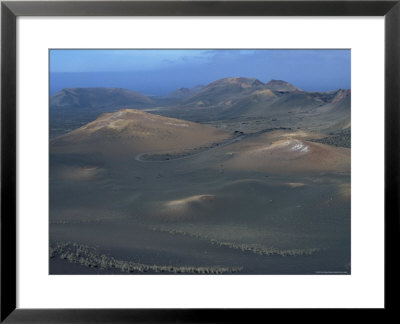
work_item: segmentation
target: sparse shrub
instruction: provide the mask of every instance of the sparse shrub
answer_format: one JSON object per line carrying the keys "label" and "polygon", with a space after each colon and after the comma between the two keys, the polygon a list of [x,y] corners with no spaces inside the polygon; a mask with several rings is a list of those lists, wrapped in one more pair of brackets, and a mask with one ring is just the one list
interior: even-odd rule
{"label": "sparse shrub", "polygon": [[211,267],[207,268],[201,267],[193,267],[177,266],[147,265],[130,261],[116,260],[115,258],[102,254],[100,256],[95,248],[90,247],[76,243],[66,242],[57,242],[52,245],[49,250],[50,258],[58,257],[72,263],[76,263],[91,268],[100,268],[104,270],[114,269],[118,269],[122,272],[136,272],[143,273],[147,272],[178,273],[176,274],[185,273],[191,274],[200,273],[218,273],[218,274],[239,272],[243,268],[229,268]]}

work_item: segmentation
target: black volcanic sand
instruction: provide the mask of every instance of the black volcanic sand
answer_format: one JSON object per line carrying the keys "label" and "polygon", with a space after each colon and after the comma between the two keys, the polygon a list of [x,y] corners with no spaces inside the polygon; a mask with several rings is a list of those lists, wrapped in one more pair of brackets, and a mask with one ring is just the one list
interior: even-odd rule
{"label": "black volcanic sand", "polygon": [[[50,247],[59,244],[75,244],[70,250],[61,248],[50,260],[50,274],[126,274],[119,265],[131,262],[140,265],[133,269],[141,269],[147,266],[172,267],[164,273],[176,273],[176,269],[192,268],[223,268],[226,274],[233,273],[228,269],[236,269],[244,274],[313,274],[321,272],[350,273],[350,199],[342,194],[341,188],[350,183],[350,174],[319,173],[315,174],[271,174],[246,170],[240,171],[226,170],[223,162],[229,159],[226,147],[203,151],[198,154],[175,160],[118,162],[97,156],[71,155],[50,156]],[[85,261],[88,257],[80,247],[89,247],[93,257],[89,263]],[[132,273],[158,273],[155,267],[145,271],[136,270]],[[102,254],[108,266],[99,266],[98,261]]]}

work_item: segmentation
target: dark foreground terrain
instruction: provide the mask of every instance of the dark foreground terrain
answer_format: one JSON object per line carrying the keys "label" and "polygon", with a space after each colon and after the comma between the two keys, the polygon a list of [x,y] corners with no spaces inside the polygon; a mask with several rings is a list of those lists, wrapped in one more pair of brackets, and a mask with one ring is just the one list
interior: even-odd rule
{"label": "dark foreground terrain", "polygon": [[[74,127],[63,121],[55,109],[52,116],[58,116],[58,135],[50,140],[50,274],[350,274],[350,91],[310,94],[280,82],[268,86],[250,79],[231,78],[205,87],[176,102],[157,99],[147,101],[138,95],[129,98],[143,101],[147,106],[141,110],[112,108],[104,115],[104,109],[87,124],[74,115]],[[162,100],[167,103],[162,110],[159,105]]]}

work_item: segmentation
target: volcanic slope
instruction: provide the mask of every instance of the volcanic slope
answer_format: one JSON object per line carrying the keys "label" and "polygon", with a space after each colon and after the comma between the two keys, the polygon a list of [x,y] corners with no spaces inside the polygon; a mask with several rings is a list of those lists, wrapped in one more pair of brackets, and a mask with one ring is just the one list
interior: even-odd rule
{"label": "volcanic slope", "polygon": [[[297,127],[313,130],[337,131],[350,126],[350,114],[351,94],[350,90],[338,90],[326,92],[306,92],[285,81],[273,80],[265,84],[257,79],[236,77],[222,79],[211,83],[194,95],[174,106],[158,110],[157,113],[162,115],[181,119],[204,122],[213,122],[215,126],[223,123],[224,127],[233,122],[237,122],[234,128],[238,129],[242,122],[248,120],[252,123],[251,127],[261,126],[257,130],[276,127],[277,125],[283,127]],[[253,124],[256,119],[262,120],[259,126]],[[252,132],[252,130],[242,126],[240,130]]]}
{"label": "volcanic slope", "polygon": [[224,169],[237,171],[250,170],[264,172],[271,174],[300,174],[304,175],[311,174],[319,174],[323,172],[339,174],[350,174],[350,148],[336,147],[319,143],[312,142],[309,140],[322,135],[301,131],[275,131],[255,136],[251,136],[243,141],[232,145],[228,148],[224,148],[224,151],[230,158],[224,161]]}
{"label": "volcanic slope", "polygon": [[[335,162],[339,156],[348,161],[350,150],[309,142],[308,139],[317,135],[299,131],[278,130],[262,134],[244,136],[241,141],[207,150],[184,159],[175,159],[153,162],[133,159],[117,165],[106,163],[94,169],[93,163],[87,161],[85,169],[70,165],[65,171],[65,155],[60,163],[51,159],[50,188],[51,242],[76,242],[90,246],[95,246],[116,259],[159,265],[242,268],[243,273],[314,273],[318,271],[345,271],[350,258],[349,229],[350,210],[349,197],[350,188],[348,173],[344,174],[348,168]],[[141,113],[140,115],[163,121],[171,123],[170,119]],[[79,144],[85,138],[69,138],[74,144]],[[156,140],[162,142],[166,132],[159,132]],[[134,148],[139,154],[149,149],[139,146]],[[110,154],[114,161],[120,158],[120,149],[118,154]],[[322,159],[323,166],[318,166],[318,159]],[[111,144],[103,150],[114,149]],[[173,123],[192,123],[174,120]]]}
{"label": "volcanic slope", "polygon": [[[99,253],[124,262],[138,262],[163,267],[195,267],[242,269],[240,273],[279,274],[314,273],[318,271],[347,271],[350,258],[350,150],[308,141],[324,135],[300,130],[270,130],[263,133],[236,136],[241,140],[231,141],[231,133],[191,122],[163,117],[135,110],[124,109],[115,113],[103,115],[87,125],[51,141],[50,176],[50,244],[79,244],[97,248]],[[143,153],[205,146],[224,140],[226,145],[213,146],[182,158],[155,161],[135,159]],[[72,273],[93,269],[85,265],[98,257],[88,255],[79,259],[84,270],[77,268]],[[100,152],[110,159],[104,162],[87,152]],[[50,272],[54,273],[54,259],[50,259]],[[104,270],[114,274],[115,268],[111,267]],[[58,258],[56,262],[70,262]],[[125,155],[131,158],[120,159]]]}
{"label": "volcanic slope", "polygon": [[302,90],[289,83],[285,81],[279,80],[272,80],[265,84],[265,88],[275,91],[284,92],[298,91],[302,91]]}
{"label": "volcanic slope", "polygon": [[238,77],[236,78],[226,78],[215,81],[211,83],[205,87],[200,91],[193,96],[187,99],[184,103],[184,105],[193,105],[198,107],[224,104],[236,99],[250,94],[256,90],[260,90],[264,89],[264,84],[260,81],[256,79],[252,78],[244,78]]}
{"label": "volcanic slope", "polygon": [[118,156],[131,156],[139,153],[156,151],[160,150],[165,151],[173,150],[176,151],[194,148],[201,146],[208,145],[224,141],[232,137],[231,133],[208,126],[186,121],[170,118],[160,116],[133,109],[122,109],[113,113],[105,113],[93,121],[75,130],[51,140],[51,147],[52,153],[82,153],[97,152],[111,156],[118,153]]}

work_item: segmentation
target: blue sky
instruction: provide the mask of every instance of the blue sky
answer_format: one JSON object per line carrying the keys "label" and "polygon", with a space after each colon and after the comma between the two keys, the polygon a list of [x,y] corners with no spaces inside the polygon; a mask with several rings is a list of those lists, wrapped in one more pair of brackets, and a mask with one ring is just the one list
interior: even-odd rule
{"label": "blue sky", "polygon": [[51,94],[68,87],[119,87],[138,91],[148,95],[163,95],[181,87],[192,87],[200,84],[205,85],[220,78],[237,76],[257,78],[265,83],[272,79],[277,79],[289,82],[300,88],[309,91],[325,91],[343,88],[351,88],[351,55],[350,50],[50,50],[50,88]]}

